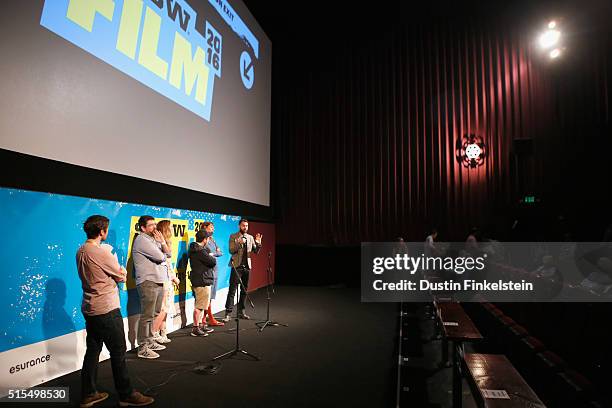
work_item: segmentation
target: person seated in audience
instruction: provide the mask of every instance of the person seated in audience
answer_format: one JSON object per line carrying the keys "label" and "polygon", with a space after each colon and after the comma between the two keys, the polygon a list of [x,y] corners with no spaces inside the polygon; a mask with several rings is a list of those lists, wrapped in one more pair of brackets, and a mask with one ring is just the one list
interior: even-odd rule
{"label": "person seated in audience", "polygon": [[542,259],[542,265],[536,269],[533,273],[534,276],[538,278],[544,278],[553,279],[559,277],[559,272],[555,264],[553,256],[549,255],[545,255]]}
{"label": "person seated in audience", "polygon": [[473,254],[479,251],[479,231],[477,227],[472,227],[469,233],[465,243],[465,251],[468,253]]}
{"label": "person seated in audience", "polygon": [[442,252],[438,247],[435,241],[438,235],[438,232],[434,227],[426,238],[424,245],[424,256],[440,256]]}
{"label": "person seated in audience", "polygon": [[599,257],[596,263],[596,269],[591,272],[581,283],[582,287],[596,294],[612,294],[612,260],[607,257]]}
{"label": "person seated in audience", "polygon": [[402,255],[407,254],[405,255],[409,255],[408,246],[403,237],[397,237],[396,240],[395,244],[393,247],[393,251],[392,256],[394,256],[397,254]]}

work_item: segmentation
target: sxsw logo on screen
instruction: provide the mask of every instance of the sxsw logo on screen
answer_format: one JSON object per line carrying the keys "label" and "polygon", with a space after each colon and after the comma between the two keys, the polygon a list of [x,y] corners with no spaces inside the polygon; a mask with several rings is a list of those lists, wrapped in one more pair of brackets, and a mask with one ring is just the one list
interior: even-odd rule
{"label": "sxsw logo on screen", "polygon": [[208,121],[210,121],[215,77],[221,78],[222,37],[207,20],[203,29],[204,36],[195,28],[197,14],[185,0],[46,0],[43,9],[41,25],[132,77]]}

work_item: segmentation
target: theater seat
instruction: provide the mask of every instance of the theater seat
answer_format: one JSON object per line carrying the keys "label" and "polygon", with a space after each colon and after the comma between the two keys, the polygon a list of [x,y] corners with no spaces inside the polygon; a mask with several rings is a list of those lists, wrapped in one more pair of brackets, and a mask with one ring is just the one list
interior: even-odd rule
{"label": "theater seat", "polygon": [[512,334],[518,338],[520,338],[527,337],[529,334],[527,330],[523,326],[516,324],[512,326],[509,329]]}
{"label": "theater seat", "polygon": [[577,392],[583,393],[592,391],[592,385],[590,381],[584,376],[578,372],[571,369],[565,371],[558,374]]}
{"label": "theater seat", "polygon": [[514,338],[512,343],[513,347],[509,351],[511,358],[521,372],[526,374],[526,379],[531,382],[534,378],[533,376],[536,363],[536,357],[537,353],[547,350],[546,349],[545,345],[537,338],[528,335],[517,339]]}
{"label": "theater seat", "polygon": [[548,350],[546,350],[536,354],[534,361],[534,369],[529,375],[533,380],[533,384],[537,392],[547,400],[555,400],[558,393],[558,385],[553,381],[556,375],[567,368],[567,363],[560,357],[556,354]]}
{"label": "theater seat", "polygon": [[539,352],[544,351],[546,347],[545,346],[541,341],[534,337],[530,336],[527,337],[523,338],[522,337],[521,341],[528,350],[534,353],[534,355]]}
{"label": "theater seat", "polygon": [[543,371],[550,373],[555,373],[563,371],[567,367],[567,363],[563,359],[553,352],[547,350],[536,354],[539,363],[538,365],[542,372]]}
{"label": "theater seat", "polygon": [[490,306],[489,311],[492,315],[503,315],[504,313],[496,306],[491,304],[491,308]]}
{"label": "theater seat", "polygon": [[517,323],[511,318],[507,316],[503,315],[498,315],[497,318],[502,325],[509,326],[516,325]]}
{"label": "theater seat", "polygon": [[582,407],[587,406],[588,403],[593,401],[593,387],[590,381],[581,374],[572,369],[568,369],[557,373],[553,382],[557,387],[553,394],[557,396],[556,404],[560,406]]}

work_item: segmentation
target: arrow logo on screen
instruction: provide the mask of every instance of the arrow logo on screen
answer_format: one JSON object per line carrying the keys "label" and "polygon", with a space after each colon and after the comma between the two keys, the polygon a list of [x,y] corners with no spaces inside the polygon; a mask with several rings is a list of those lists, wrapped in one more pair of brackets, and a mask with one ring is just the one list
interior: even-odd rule
{"label": "arrow logo on screen", "polygon": [[249,73],[251,71],[254,64],[252,60],[250,60],[247,66],[247,61],[243,61],[243,75],[246,79],[250,81],[251,79]]}
{"label": "arrow logo on screen", "polygon": [[243,51],[240,57],[240,65],[243,69],[240,71],[242,82],[246,89],[251,89],[253,85],[254,81],[255,72],[254,71],[254,64],[253,60],[251,56],[248,51]]}

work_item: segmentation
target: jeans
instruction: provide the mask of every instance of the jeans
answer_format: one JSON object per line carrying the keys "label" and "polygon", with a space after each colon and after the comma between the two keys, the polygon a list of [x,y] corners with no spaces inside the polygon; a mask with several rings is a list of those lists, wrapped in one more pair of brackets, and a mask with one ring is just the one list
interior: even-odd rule
{"label": "jeans", "polygon": [[[240,284],[238,279],[234,271],[232,271],[230,279],[229,289],[225,307],[227,313],[231,313],[233,309],[233,304],[235,296],[237,289]],[[235,270],[241,278],[245,288],[248,288],[249,276],[250,271],[247,267],[239,266]],[[240,296],[238,304],[238,311],[243,311],[245,307],[246,290],[241,286],[240,289]]]}
{"label": "jeans", "polygon": [[125,357],[126,353],[126,346],[123,319],[119,308],[102,315],[90,316],[85,315],[87,337],[86,338],[86,351],[83,362],[81,374],[82,394],[83,397],[93,394],[97,391],[96,384],[99,357],[103,344],[105,344],[110,353],[111,364],[115,387],[121,399],[127,398],[132,392],[132,388],[128,373]]}
{"label": "jeans", "polygon": [[151,343],[153,340],[152,328],[153,322],[162,309],[164,296],[164,289],[163,284],[158,284],[151,281],[145,281],[137,286],[140,299],[141,311],[138,326],[138,345],[140,346]]}

